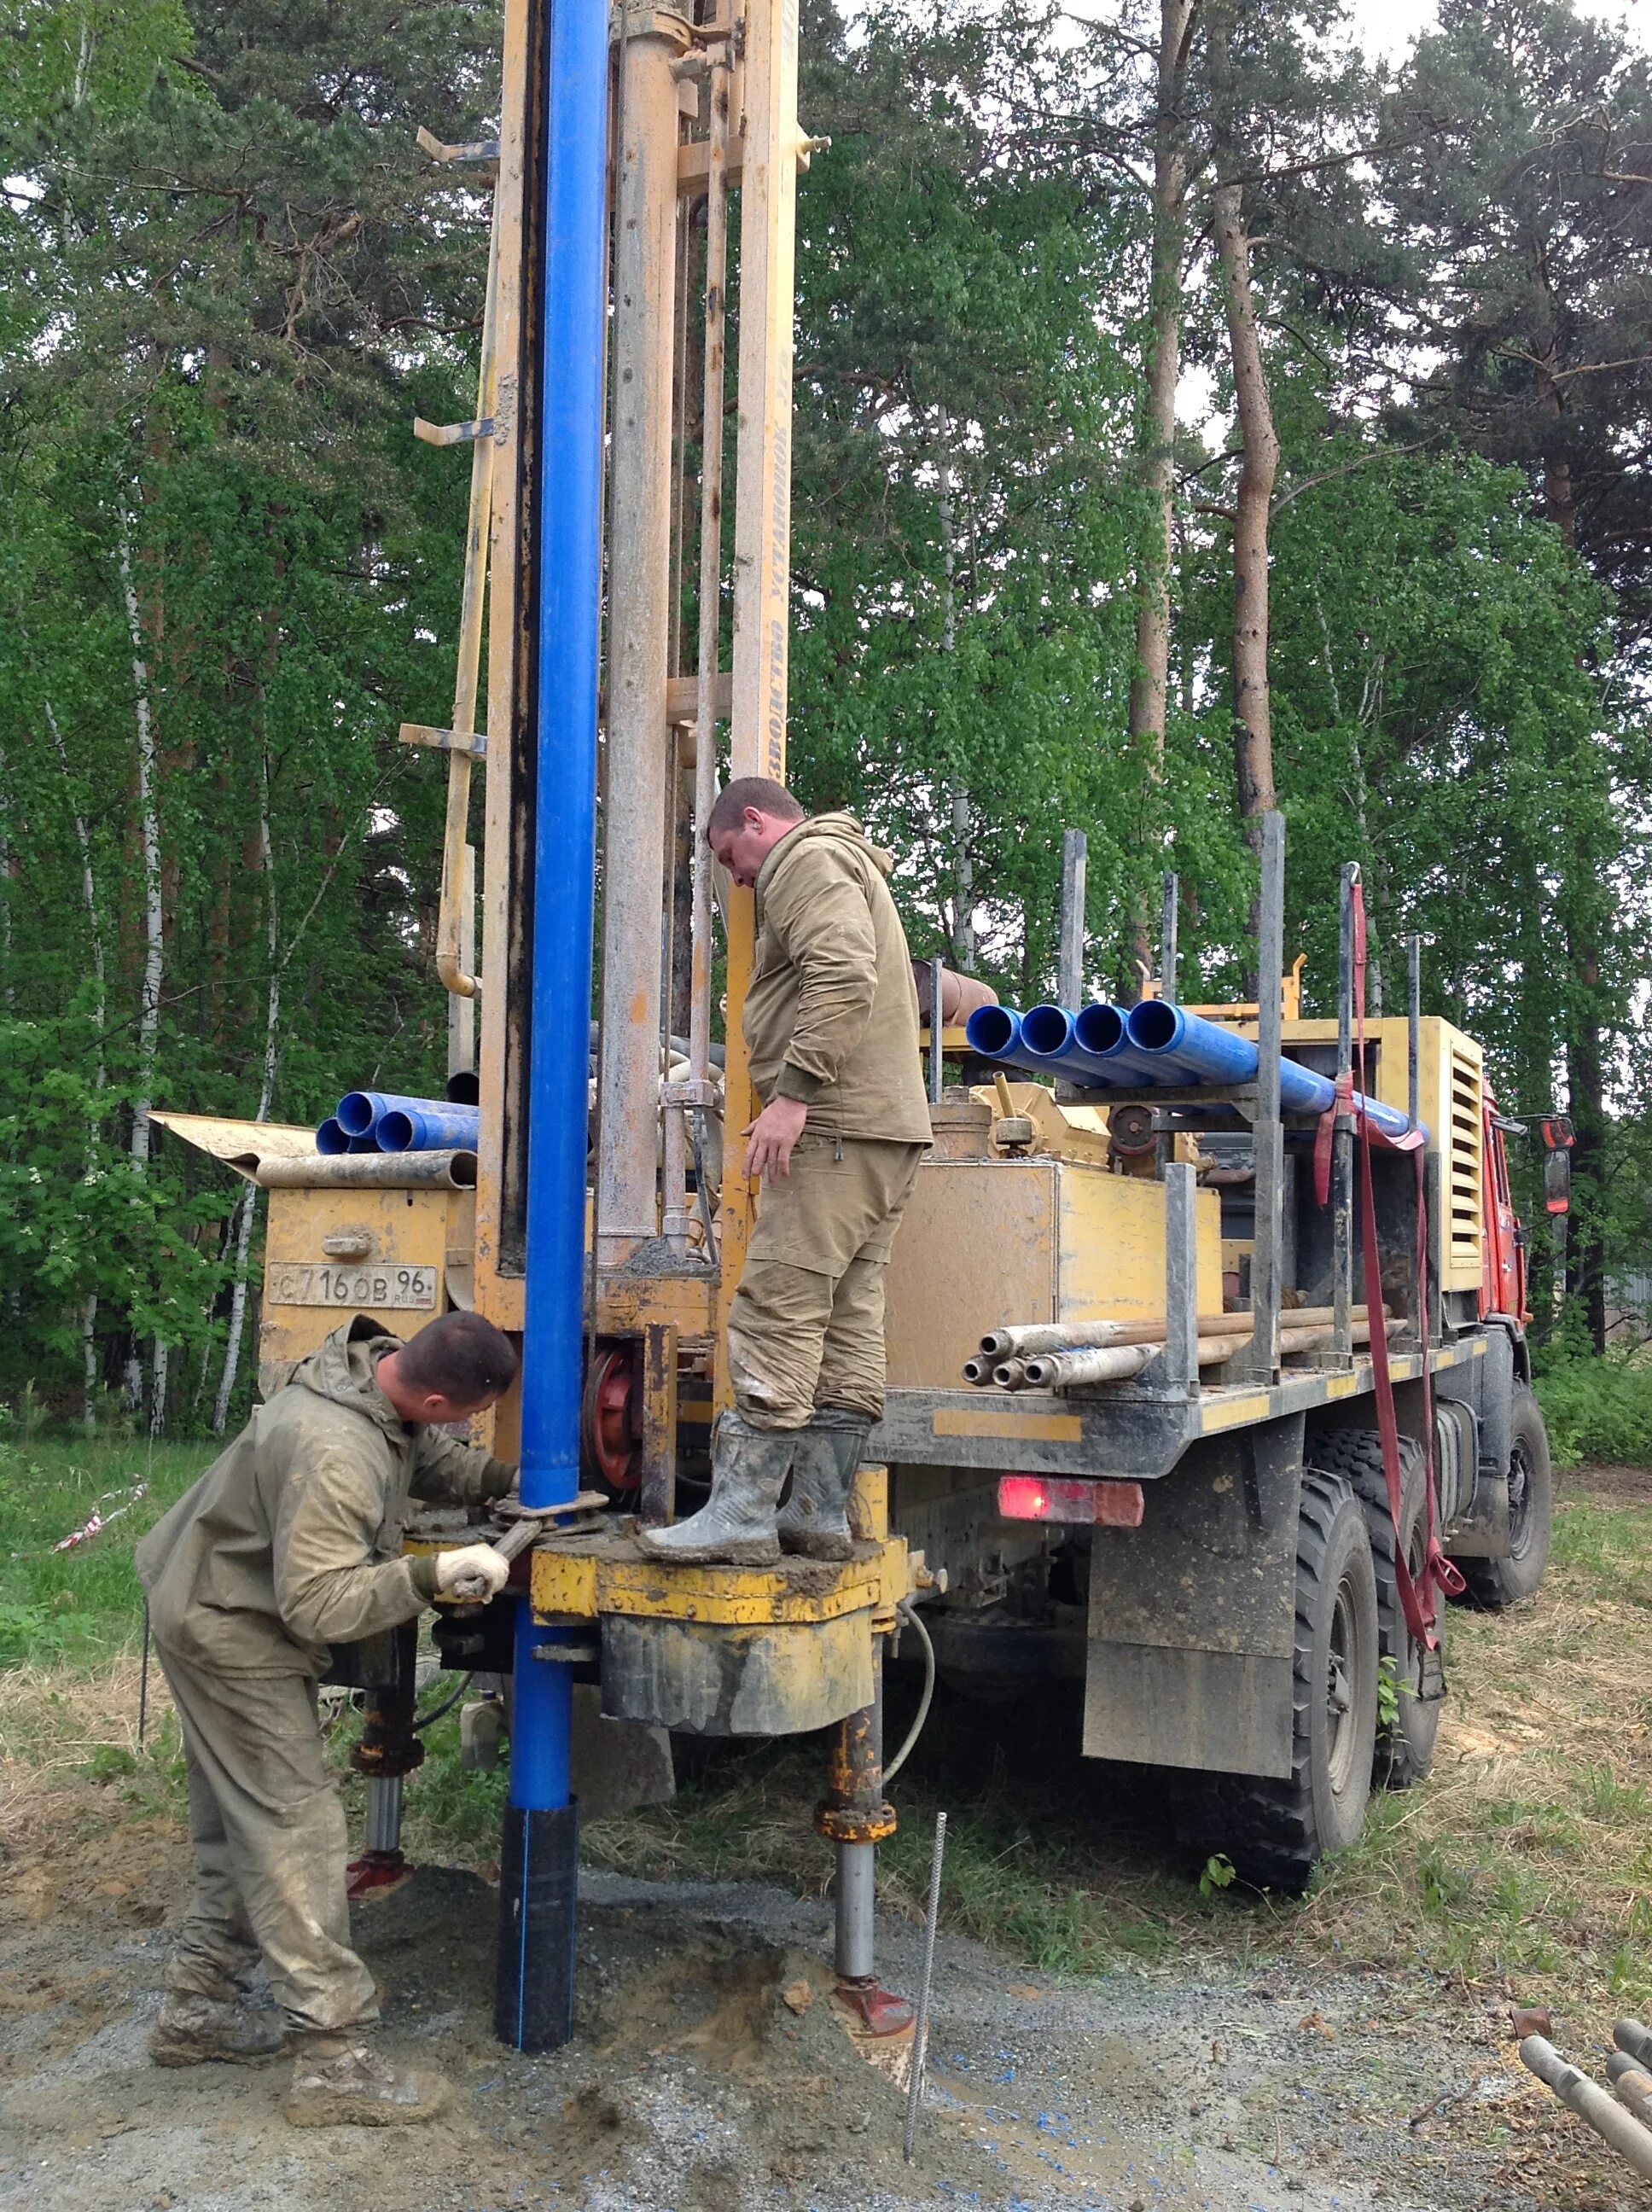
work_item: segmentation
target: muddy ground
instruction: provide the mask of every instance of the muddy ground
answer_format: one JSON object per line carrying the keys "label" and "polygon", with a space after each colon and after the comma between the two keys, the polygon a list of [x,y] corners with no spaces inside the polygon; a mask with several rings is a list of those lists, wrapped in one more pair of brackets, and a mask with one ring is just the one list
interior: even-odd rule
{"label": "muddy ground", "polygon": [[[1061,1986],[966,1941],[942,1938],[935,1990],[931,2079],[914,2164],[901,2160],[907,2047],[858,2042],[829,1992],[829,1907],[751,1884],[653,1884],[592,1873],[582,1886],[579,2039],[564,2052],[531,2059],[501,2048],[490,2033],[496,1893],[478,1875],[434,1868],[355,1916],[360,1948],[387,1990],[385,2045],[394,2057],[443,2071],[457,2090],[450,2117],[423,2130],[293,2131],[279,2114],[287,2065],[159,2071],[145,2062],[168,1936],[186,1892],[186,1844],[161,1820],[105,1834],[40,1840],[4,1868],[0,1943],[0,2204],[43,2212],[328,2212],[562,2208],[586,2212],[755,2212],[758,2206],[860,2212],[935,2206],[1317,2212],[1322,2208],[1615,2207],[1633,2191],[1518,2070],[1502,2005],[1424,1973],[1318,1973],[1202,1962]],[[886,1979],[915,1987],[921,1934],[902,1922],[881,1931]]]}

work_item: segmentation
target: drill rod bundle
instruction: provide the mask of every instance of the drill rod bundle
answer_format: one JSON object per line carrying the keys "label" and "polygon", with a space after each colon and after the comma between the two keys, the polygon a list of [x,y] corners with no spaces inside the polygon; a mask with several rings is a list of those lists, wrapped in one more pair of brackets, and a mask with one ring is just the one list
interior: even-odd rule
{"label": "drill rod bundle", "polygon": [[[1011,1390],[1027,1388],[1059,1389],[1132,1380],[1164,1350],[1168,1334],[1167,1322],[1156,1318],[1145,1321],[1010,1325],[983,1335],[981,1354],[965,1363],[962,1373],[968,1382]],[[1252,1338],[1244,1315],[1200,1316],[1197,1323],[1197,1362],[1201,1367],[1223,1364],[1237,1354]],[[1333,1316],[1330,1309],[1303,1309],[1281,1317],[1278,1340],[1280,1357],[1317,1352],[1331,1345]],[[1361,1305],[1352,1311],[1352,1334],[1355,1342],[1370,1342],[1369,1308]],[[1390,1334],[1401,1325],[1384,1310],[1385,1326]]]}

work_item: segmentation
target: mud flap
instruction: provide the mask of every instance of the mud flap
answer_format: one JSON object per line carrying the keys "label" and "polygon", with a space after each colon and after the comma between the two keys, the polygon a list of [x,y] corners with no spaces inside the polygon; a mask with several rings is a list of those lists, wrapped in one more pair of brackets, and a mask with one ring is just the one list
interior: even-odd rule
{"label": "mud flap", "polygon": [[1086,1756],[1214,1771],[1286,1778],[1291,1771],[1296,1556],[1303,1437],[1303,1417],[1297,1414],[1234,1434],[1197,1441],[1170,1474],[1145,1486],[1145,1514],[1139,1530],[1096,1530],[1092,1546],[1083,1750]]}

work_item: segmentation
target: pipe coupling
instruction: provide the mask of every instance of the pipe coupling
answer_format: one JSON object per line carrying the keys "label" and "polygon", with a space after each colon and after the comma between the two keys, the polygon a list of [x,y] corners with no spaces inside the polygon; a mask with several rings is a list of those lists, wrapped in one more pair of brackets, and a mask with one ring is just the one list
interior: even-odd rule
{"label": "pipe coupling", "polygon": [[895,1808],[886,1802],[869,1808],[835,1803],[828,1801],[817,1807],[815,1823],[817,1833],[835,1844],[876,1844],[896,1834],[898,1823]]}
{"label": "pipe coupling", "polygon": [[410,1736],[404,1742],[384,1744],[359,1741],[349,1754],[350,1768],[369,1779],[387,1780],[410,1773],[423,1765],[426,1754],[424,1743],[416,1736]]}

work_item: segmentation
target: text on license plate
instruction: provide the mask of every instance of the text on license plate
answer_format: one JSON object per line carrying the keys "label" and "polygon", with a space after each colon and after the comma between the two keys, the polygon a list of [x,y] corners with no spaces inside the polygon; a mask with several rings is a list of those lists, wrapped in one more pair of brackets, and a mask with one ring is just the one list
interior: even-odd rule
{"label": "text on license plate", "polygon": [[269,1271],[268,1297],[272,1304],[318,1305],[357,1310],[416,1309],[434,1307],[436,1303],[438,1269],[434,1266],[276,1263]]}

